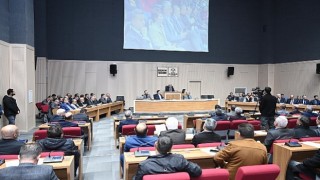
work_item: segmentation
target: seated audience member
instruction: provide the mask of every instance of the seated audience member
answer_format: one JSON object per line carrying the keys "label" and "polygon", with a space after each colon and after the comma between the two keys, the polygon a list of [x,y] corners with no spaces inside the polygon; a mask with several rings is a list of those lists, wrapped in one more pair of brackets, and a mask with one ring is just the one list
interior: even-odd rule
{"label": "seated audience member", "polygon": [[294,100],[294,104],[299,104],[302,98],[301,96],[297,96]]}
{"label": "seated audience member", "polygon": [[51,97],[52,97],[52,101],[55,101],[57,99],[57,95],[56,94],[52,94]]}
{"label": "seated audience member", "polygon": [[227,120],[228,120],[228,119],[227,115],[224,114],[221,109],[216,109],[215,112],[215,114],[210,117],[216,120],[216,121]]}
{"label": "seated audience member", "polygon": [[286,100],[286,104],[292,104],[293,105],[295,101],[294,96],[295,95],[290,95],[290,97]]}
{"label": "seated audience member", "polygon": [[320,105],[320,100],[318,99],[318,95],[314,95],[314,99],[309,101],[309,104],[312,105]]}
{"label": "seated audience member", "polygon": [[151,99],[151,97],[147,90],[144,90],[144,94],[143,92],[142,97],[144,99]]}
{"label": "seated audience member", "polygon": [[173,141],[173,144],[183,144],[185,143],[185,139],[186,135],[184,130],[180,129],[178,129],[178,120],[174,117],[170,117],[166,120],[165,124],[166,124],[167,131],[161,131],[159,135],[159,137],[166,136],[170,137]]}
{"label": "seated audience member", "polygon": [[317,137],[320,137],[320,118],[319,120],[320,117],[318,117],[316,121],[317,125],[317,128],[315,129],[314,130],[316,134]]}
{"label": "seated audience member", "polygon": [[281,98],[279,103],[286,103],[286,99],[284,95],[285,94],[281,94]]}
{"label": "seated audience member", "polygon": [[94,105],[94,106],[98,104],[99,102],[97,100],[95,95],[93,94],[90,98],[88,102],[88,105]]}
{"label": "seated audience member", "polygon": [[76,109],[74,108],[70,105],[69,100],[66,96],[63,100],[64,101],[60,104],[60,108],[66,110],[64,111],[69,112],[71,110]]}
{"label": "seated audience member", "polygon": [[111,95],[108,93],[106,93],[107,103],[112,103]]}
{"label": "seated audience member", "polygon": [[1,135],[2,139],[0,141],[0,155],[20,154],[19,153],[20,149],[25,143],[22,142],[17,140],[17,139],[19,136],[19,130],[17,126],[13,125],[8,125],[1,128]]}
{"label": "seated audience member", "polygon": [[294,105],[293,110],[288,114],[293,115],[300,115],[301,113],[301,111],[299,111],[299,106],[298,105]]}
{"label": "seated audience member", "polygon": [[287,180],[300,180],[299,175],[301,173],[307,176],[311,179],[319,179],[320,177],[319,169],[320,167],[320,150],[318,150],[314,156],[310,158],[305,159],[302,163],[300,162],[295,161],[291,160],[288,165],[288,167],[286,177]]}
{"label": "seated audience member", "polygon": [[214,119],[210,118],[206,119],[204,124],[203,127],[204,130],[201,132],[197,134],[195,134],[192,140],[192,145],[193,143],[195,147],[199,144],[203,143],[220,142],[221,142],[221,136],[215,133],[214,131],[215,127],[216,129],[217,123]]}
{"label": "seated audience member", "polygon": [[183,99],[192,99],[192,97],[190,93],[191,92],[186,92],[186,93],[183,97]]}
{"label": "seated audience member", "polygon": [[77,104],[77,100],[75,99],[73,99],[71,104],[70,104],[72,108],[77,109],[81,107]]}
{"label": "seated audience member", "polygon": [[101,94],[101,98],[99,99],[99,103],[106,104],[107,102],[106,95],[105,94]]}
{"label": "seated audience member", "polygon": [[89,94],[86,93],[84,96],[84,104],[88,105],[88,102],[90,98]]}
{"label": "seated audience member", "polygon": [[246,101],[245,94],[241,93],[240,92],[239,97],[236,97],[236,100],[239,102],[246,102],[245,99]]}
{"label": "seated audience member", "polygon": [[231,101],[232,101],[236,100],[234,95],[233,92],[229,92],[231,93],[227,96],[226,100]]}
{"label": "seated audience member", "polygon": [[313,113],[313,107],[309,105],[308,105],[305,110],[305,112],[302,112],[301,115],[306,116],[310,118],[311,117],[316,117],[319,115],[315,113]]}
{"label": "seated audience member", "polygon": [[165,91],[168,92],[174,92],[175,90],[173,86],[171,85],[173,84],[168,84],[170,85],[165,86]]}
{"label": "seated audience member", "polygon": [[300,138],[307,137],[315,137],[316,135],[315,131],[311,130],[309,126],[310,122],[310,118],[306,116],[303,116],[299,117],[297,121],[297,125],[294,129],[295,135],[294,137],[298,139]]}
{"label": "seated audience member", "polygon": [[60,107],[60,102],[57,98],[53,103],[50,104],[50,108],[53,109],[59,109]]}
{"label": "seated audience member", "polygon": [[54,171],[52,166],[48,165],[37,165],[40,157],[41,152],[41,148],[38,144],[34,143],[32,144],[27,144],[22,146],[20,150],[19,157],[19,166],[13,166],[1,169],[0,170],[0,179],[3,180],[54,180],[58,180],[58,179]]}
{"label": "seated audience member", "polygon": [[230,111],[231,112],[227,113],[227,116],[232,117],[230,116],[235,116],[236,115],[235,108],[236,110],[236,106],[235,105],[231,105]]}
{"label": "seated audience member", "polygon": [[49,105],[52,101],[52,97],[50,96],[47,97],[47,98],[42,101],[42,105]]}
{"label": "seated audience member", "polygon": [[79,113],[73,115],[73,120],[76,121],[83,121],[90,122],[89,118],[87,114],[87,110],[85,108],[81,108]]}
{"label": "seated audience member", "polygon": [[274,141],[280,139],[289,139],[294,137],[294,130],[292,129],[287,129],[286,127],[288,123],[288,121],[286,117],[284,116],[279,116],[275,119],[274,123],[275,129],[269,130],[265,139],[264,143],[266,147],[268,152],[269,152],[270,148],[271,148]]}
{"label": "seated audience member", "polygon": [[246,123],[238,125],[238,130],[240,134],[240,140],[232,141],[222,150],[217,153],[214,157],[214,162],[222,168],[227,168],[230,174],[229,179],[234,179],[237,171],[239,167],[244,166],[254,165],[267,164],[267,154],[266,147],[262,144],[254,140],[254,127],[250,124]]}
{"label": "seated audience member", "polygon": [[67,112],[65,115],[65,119],[63,120],[58,121],[59,125],[62,127],[78,127],[78,124],[72,122],[73,118],[73,114],[71,112]]}
{"label": "seated audience member", "polygon": [[285,116],[289,115],[289,113],[286,109],[286,104],[281,104],[280,106],[280,110],[278,110],[276,114],[280,116]]}
{"label": "seated audience member", "polygon": [[50,121],[51,122],[57,122],[65,119],[65,111],[66,113],[65,109],[58,109],[55,116],[54,114]]}
{"label": "seated audience member", "polygon": [[75,157],[75,174],[78,167],[79,166],[80,154],[78,150],[78,147],[76,146],[71,138],[65,139],[67,138],[63,138],[63,131],[60,125],[53,125],[55,126],[50,126],[47,132],[47,138],[45,139],[39,140],[38,143],[44,152],[58,151],[62,151],[65,152],[65,155],[74,155]]}
{"label": "seated audience member", "polygon": [[153,95],[155,101],[156,100],[160,100],[164,99],[162,95],[160,94],[160,90],[157,90],[156,94]]}
{"label": "seated audience member", "polygon": [[308,100],[306,95],[303,95],[302,98],[299,103],[300,104],[308,105],[309,104],[309,100]]}
{"label": "seated audience member", "polygon": [[188,173],[190,177],[197,177],[201,175],[202,171],[200,166],[185,159],[182,155],[178,154],[172,154],[171,151],[173,144],[172,138],[165,136],[159,138],[155,145],[157,155],[150,156],[139,164],[137,172],[133,179],[136,180],[142,180],[144,175],[153,174],[164,174],[178,172],[186,172]]}
{"label": "seated audience member", "polygon": [[246,117],[244,116],[242,116],[242,109],[240,107],[236,107],[235,109],[236,115],[234,116],[230,116],[229,119],[230,121],[237,120],[246,120]]}
{"label": "seated audience member", "polygon": [[84,107],[88,104],[85,103],[85,98],[84,97],[80,97],[78,103],[79,107]]}
{"label": "seated audience member", "polygon": [[251,93],[247,93],[246,97],[245,98],[245,102],[253,102],[254,100],[254,99]]}
{"label": "seated audience member", "polygon": [[125,110],[125,114],[124,112],[126,120],[121,120],[119,125],[118,128],[118,132],[120,133],[122,132],[122,128],[124,125],[137,124],[139,123],[138,120],[133,120],[132,117],[132,112],[129,110],[127,110],[126,112]]}

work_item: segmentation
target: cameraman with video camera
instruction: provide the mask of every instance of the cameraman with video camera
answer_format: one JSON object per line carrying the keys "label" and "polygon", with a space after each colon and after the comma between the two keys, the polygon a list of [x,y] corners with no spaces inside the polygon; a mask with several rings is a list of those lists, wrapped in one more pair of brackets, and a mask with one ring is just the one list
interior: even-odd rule
{"label": "cameraman with video camera", "polygon": [[277,98],[271,95],[271,88],[269,87],[265,87],[264,92],[265,92],[263,96],[260,99],[260,103],[259,108],[261,115],[260,122],[261,120],[261,129],[268,130],[268,129],[272,129],[274,128],[274,124],[275,118],[274,119],[275,114],[277,99]]}

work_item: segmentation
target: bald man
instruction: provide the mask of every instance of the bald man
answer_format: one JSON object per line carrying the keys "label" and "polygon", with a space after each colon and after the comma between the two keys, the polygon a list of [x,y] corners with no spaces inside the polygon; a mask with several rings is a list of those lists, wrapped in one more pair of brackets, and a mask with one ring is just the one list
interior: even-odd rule
{"label": "bald man", "polygon": [[19,136],[19,130],[17,126],[13,125],[6,125],[8,126],[4,126],[1,130],[1,134],[2,138],[0,141],[0,155],[16,154],[18,155],[20,151],[21,146],[25,144],[24,143],[17,140],[17,139]]}

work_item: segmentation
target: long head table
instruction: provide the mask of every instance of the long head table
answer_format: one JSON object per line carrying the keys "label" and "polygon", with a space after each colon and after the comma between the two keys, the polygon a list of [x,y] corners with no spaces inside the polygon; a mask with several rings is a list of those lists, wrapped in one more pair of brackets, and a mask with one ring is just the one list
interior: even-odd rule
{"label": "long head table", "polygon": [[210,99],[206,100],[135,100],[134,103],[134,112],[137,113],[161,113],[180,112],[200,112],[211,111],[213,110],[215,105],[220,104],[220,100],[218,99]]}

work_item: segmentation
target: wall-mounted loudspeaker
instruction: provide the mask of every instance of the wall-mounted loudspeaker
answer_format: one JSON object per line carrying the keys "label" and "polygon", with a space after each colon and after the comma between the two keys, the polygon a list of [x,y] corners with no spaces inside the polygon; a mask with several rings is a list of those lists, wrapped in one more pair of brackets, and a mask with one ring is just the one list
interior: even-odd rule
{"label": "wall-mounted loudspeaker", "polygon": [[320,74],[320,63],[316,64],[316,73],[319,74]]}
{"label": "wall-mounted loudspeaker", "polygon": [[232,75],[234,75],[234,67],[228,67],[227,71],[227,75],[228,77]]}
{"label": "wall-mounted loudspeaker", "polygon": [[117,65],[115,64],[111,64],[110,67],[110,75],[111,73],[114,77],[116,73],[117,75]]}

